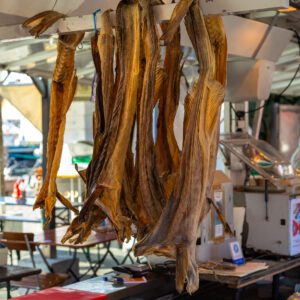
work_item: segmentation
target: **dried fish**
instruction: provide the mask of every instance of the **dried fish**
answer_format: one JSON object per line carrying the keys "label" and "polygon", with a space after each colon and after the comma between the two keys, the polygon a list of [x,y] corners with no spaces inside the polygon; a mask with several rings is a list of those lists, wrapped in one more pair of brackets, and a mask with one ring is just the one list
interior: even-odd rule
{"label": "dried fish", "polygon": [[100,17],[100,23],[101,29],[99,33],[98,43],[98,47],[100,56],[101,64],[102,89],[104,109],[105,123],[109,125],[112,113],[114,105],[113,91],[114,85],[114,71],[113,67],[114,61],[114,45],[115,41],[113,31],[113,27],[112,22],[110,16],[112,10],[106,10]]}
{"label": "dried fish", "polygon": [[[74,63],[75,50],[77,46],[83,38],[84,33],[76,32],[59,36],[58,45],[58,54],[55,69],[53,75],[53,79],[51,91],[50,121],[48,138],[47,159],[47,172],[40,192],[33,207],[35,208],[45,208],[46,224],[49,222],[52,216],[52,211],[55,205],[57,199],[78,215],[78,210],[71,205],[70,201],[57,192],[56,178],[59,167],[62,151],[63,143],[63,139],[66,123],[66,115],[73,99],[77,84],[77,80]],[[23,26],[30,29],[30,33],[38,36],[48,28],[53,25],[56,21],[65,16],[61,14],[53,11],[48,11],[37,15],[25,21]]]}
{"label": "dried fish", "polygon": [[46,11],[38,14],[28,19],[23,23],[23,27],[27,29],[29,29],[29,33],[35,37],[39,37],[39,35],[43,33],[56,22],[60,19],[65,17],[65,15],[58,12],[51,10],[53,11]]}
{"label": "dried fish", "polygon": [[[83,208],[72,222],[63,240],[78,243],[85,241],[91,232],[105,217],[109,218],[117,231],[119,240],[129,239],[133,234],[131,225],[136,224],[138,243],[135,249],[135,255],[145,255],[152,254],[163,255],[176,259],[176,281],[177,289],[180,293],[187,283],[187,291],[191,293],[197,290],[199,285],[198,267],[196,261],[196,240],[199,226],[212,204],[210,200],[218,146],[220,110],[223,101],[226,82],[227,43],[221,17],[203,17],[198,0],[182,0],[176,5],[169,24],[162,24],[163,34],[162,38],[166,43],[166,52],[163,68],[160,63],[160,48],[153,7],[159,1],[139,0],[121,0],[117,8],[116,27],[114,32],[109,10],[100,16],[101,30],[92,39],[92,52],[97,75],[95,80],[96,86],[94,124],[94,144],[92,160],[87,169],[78,172],[86,184],[86,193]],[[71,102],[76,84],[73,60],[69,58],[73,47],[65,48],[61,46],[70,43],[70,35],[59,48],[61,58],[53,75],[54,83],[52,91],[56,106],[52,108],[51,136],[49,140],[48,156],[49,160],[48,171],[37,205],[46,205],[48,218],[55,202],[55,197],[68,206],[65,198],[57,192],[55,180],[62,148],[62,137],[65,125],[65,114]],[[180,43],[180,22],[185,17],[186,28],[194,49],[199,65],[198,77],[185,99],[184,136],[182,151],[180,153],[174,134],[174,122],[179,100],[182,53]],[[154,144],[153,129],[153,110],[158,102],[159,114],[157,125],[157,138]],[[226,221],[216,207],[217,212],[226,226]],[[136,141],[136,152],[131,151]],[[114,73],[114,59],[116,63],[116,68]],[[76,42],[81,39],[77,34]]]}
{"label": "dried fish", "polygon": [[[90,163],[88,167],[84,172],[77,170],[80,176],[82,176],[86,186],[86,195],[90,187],[97,181],[96,172],[98,167],[97,162],[101,153],[101,148],[104,138],[106,125],[105,122],[102,86],[101,65],[100,55],[98,45],[99,34],[96,33],[91,40],[92,55],[96,71],[96,85],[95,106],[95,110],[93,118],[93,131],[94,141],[92,161]],[[72,221],[67,231],[62,240],[62,242],[66,242],[68,240],[77,244],[86,240],[91,232],[92,228],[100,224],[106,217],[105,213],[97,206],[93,204],[91,209],[84,214],[81,218],[77,217]]]}
{"label": "dried fish", "polygon": [[165,43],[170,43],[173,39],[174,36],[178,30],[181,22],[188,10],[193,1],[194,0],[180,0],[176,5],[172,13],[171,19],[170,20],[166,29],[160,39],[165,41]]}
{"label": "dried fish", "polygon": [[143,47],[145,55],[145,66],[142,92],[138,112],[137,122],[138,128],[138,148],[137,152],[138,170],[138,178],[139,192],[138,196],[139,206],[143,209],[147,219],[147,228],[142,230],[148,230],[155,225],[162,211],[163,206],[165,202],[163,187],[161,184],[155,163],[152,120],[153,102],[155,95],[156,70],[160,54],[159,44],[153,12],[150,1],[146,0],[138,0],[142,9],[143,39]]}
{"label": "dried fish", "polygon": [[[169,44],[167,44],[164,64],[164,68],[167,78],[164,90],[159,102],[159,114],[157,124],[157,137],[155,146],[155,150],[157,167],[160,176],[163,180],[166,193],[167,198],[173,189],[174,180],[170,180],[178,170],[180,159],[180,152],[174,133],[174,122],[179,102],[179,92],[181,72],[181,64],[182,54],[180,42],[180,30],[177,30]],[[166,28],[165,24],[162,25],[163,29]]]}
{"label": "dried fish", "polygon": [[[120,198],[125,168],[126,157],[127,153],[123,149],[128,149],[131,138],[131,129],[134,123],[134,117],[136,113],[137,99],[139,89],[140,65],[140,11],[137,1],[121,1],[118,6],[117,11],[116,41],[118,52],[118,64],[115,87],[117,88],[116,94],[112,93],[110,88],[106,89],[110,94],[105,96],[103,92],[105,90],[102,84],[102,93],[103,99],[110,101],[109,106],[114,102],[111,117],[110,123],[104,123],[104,134],[101,143],[101,149],[93,157],[88,174],[94,179],[90,180],[88,175],[87,184],[87,192],[85,202],[78,219],[78,224],[85,224],[88,213],[93,209],[95,205],[102,209],[114,225],[117,231],[120,240],[129,239],[131,235],[130,222],[126,216],[123,216]],[[103,83],[112,84],[108,81],[103,80]],[[102,55],[110,54],[108,50]],[[105,70],[105,75],[111,74]],[[103,103],[104,106],[109,103]],[[114,95],[115,99],[111,100]]]}
{"label": "dried fish", "polygon": [[[204,20],[198,1],[194,1],[190,7],[186,17],[186,26],[200,65],[200,71],[194,92],[192,92],[191,109],[187,120],[185,138],[179,172],[175,187],[170,199],[167,203],[159,220],[153,231],[137,244],[135,251],[137,255],[145,255],[153,253],[161,255],[165,255],[176,258],[176,280],[177,290],[181,292],[187,279],[187,290],[190,294],[198,289],[199,283],[196,260],[196,243],[198,227],[207,210],[208,203],[206,197],[212,183],[210,169],[215,166],[216,152],[211,154],[211,150],[218,142],[216,133],[219,125],[218,117],[220,106],[224,97],[224,86],[216,80],[216,70],[219,65],[224,65],[224,61],[215,63],[215,53]],[[214,29],[221,32],[220,36],[224,39],[221,23]],[[226,49],[222,46],[222,50],[226,53]],[[225,58],[225,54],[221,56]]]}

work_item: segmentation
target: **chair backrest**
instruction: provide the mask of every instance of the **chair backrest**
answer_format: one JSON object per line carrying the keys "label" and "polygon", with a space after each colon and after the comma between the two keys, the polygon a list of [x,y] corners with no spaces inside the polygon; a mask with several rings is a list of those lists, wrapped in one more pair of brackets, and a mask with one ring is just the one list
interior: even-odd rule
{"label": "chair backrest", "polygon": [[34,235],[33,233],[13,232],[3,232],[2,235],[3,242],[7,247],[9,250],[26,251],[34,251],[36,250],[36,246],[32,243],[34,240]]}

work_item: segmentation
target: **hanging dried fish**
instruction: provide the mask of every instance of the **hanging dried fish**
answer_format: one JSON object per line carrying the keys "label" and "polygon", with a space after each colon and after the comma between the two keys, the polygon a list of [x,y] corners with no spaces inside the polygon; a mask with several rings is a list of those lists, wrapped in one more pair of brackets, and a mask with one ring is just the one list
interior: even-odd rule
{"label": "hanging dried fish", "polygon": [[[93,117],[93,129],[94,143],[92,160],[82,176],[86,185],[86,192],[97,181],[96,174],[97,162],[101,154],[102,143],[104,142],[105,130],[107,127],[104,109],[102,77],[100,56],[98,44],[99,34],[97,31],[91,40],[91,45],[92,55],[96,71],[96,78],[95,111]],[[105,213],[97,205],[92,205],[92,207],[80,220],[78,216],[72,221],[67,231],[62,240],[63,243],[68,240],[77,244],[86,240],[90,234],[93,227],[99,225],[106,217]]]}
{"label": "hanging dried fish", "polygon": [[[163,178],[164,186],[166,192],[166,196],[169,197],[173,188],[174,179],[180,163],[180,153],[174,133],[174,122],[179,102],[180,79],[181,75],[181,62],[182,54],[180,42],[180,30],[178,29],[170,43],[167,44],[164,64],[164,68],[167,78],[162,95],[159,102],[159,114],[157,124],[157,137],[155,146],[155,150],[157,167],[160,177]],[[165,24],[162,25],[163,29],[166,28]]]}
{"label": "hanging dried fish", "polygon": [[156,71],[160,54],[159,44],[153,11],[150,1],[146,0],[138,0],[142,9],[143,41],[143,47],[145,55],[145,67],[143,79],[143,87],[138,112],[138,145],[137,156],[138,178],[139,192],[138,196],[139,206],[143,209],[147,219],[147,228],[141,230],[146,231],[155,225],[162,211],[163,206],[165,202],[164,193],[158,174],[156,170],[154,151],[152,116],[153,110],[153,101],[155,94]]}
{"label": "hanging dried fish", "polygon": [[114,46],[115,40],[113,32],[113,27],[112,22],[110,16],[112,10],[106,10],[100,17],[100,25],[101,29],[99,33],[98,44],[97,44],[99,51],[101,64],[102,89],[104,108],[104,112],[105,122],[107,125],[110,124],[111,117],[114,106],[113,89],[114,91],[114,71],[113,67],[114,63]]}
{"label": "hanging dried fish", "polygon": [[23,27],[27,29],[29,29],[29,33],[35,37],[39,37],[39,35],[43,33],[56,22],[60,19],[65,17],[65,15],[55,11],[46,11],[38,14],[28,19],[23,23]]}
{"label": "hanging dried fish", "polygon": [[[112,109],[111,120],[106,126],[101,144],[101,148],[93,158],[88,174],[90,173],[92,179],[87,178],[87,193],[84,205],[80,213],[78,220],[79,223],[85,223],[87,216],[95,205],[102,209],[114,225],[117,231],[119,239],[130,238],[131,234],[130,221],[127,217],[122,215],[122,208],[120,202],[120,198],[123,181],[127,151],[131,138],[131,129],[134,123],[134,117],[136,113],[137,99],[139,89],[140,65],[140,12],[137,1],[121,1],[118,6],[117,11],[116,41],[118,52],[118,63],[115,88],[118,90],[113,94],[110,88],[106,89],[102,88],[103,99],[109,100],[109,103],[102,103],[109,105],[107,111],[111,110],[111,103],[113,103]],[[103,80],[103,75],[107,76],[111,75],[111,71],[101,68],[102,84],[112,84],[107,80]],[[103,95],[104,90],[108,91],[109,95]],[[110,55],[109,51],[105,51],[104,55]],[[107,64],[110,68],[113,64]],[[105,120],[105,108],[103,111]],[[115,95],[115,99],[110,98]]]}
{"label": "hanging dried fish", "polygon": [[[208,34],[198,1],[194,1],[189,10],[185,19],[188,34],[193,44],[200,67],[200,71],[194,92],[192,92],[191,108],[186,126],[186,130],[179,173],[171,199],[167,203],[159,220],[153,231],[136,245],[136,255],[144,255],[155,253],[161,255],[165,255],[176,258],[176,280],[177,290],[181,292],[187,279],[187,291],[191,293],[197,290],[199,285],[199,279],[196,261],[196,243],[198,227],[206,213],[208,205],[206,197],[212,183],[210,168],[215,166],[216,150],[212,155],[211,150],[218,142],[216,133],[219,125],[219,109],[224,97],[224,86],[216,80],[216,74],[226,73],[226,69],[216,73],[216,69],[220,66],[225,65],[226,60],[215,64],[215,49],[210,45],[214,42]],[[223,43],[227,43],[221,23],[213,29],[218,31],[216,35],[222,39]],[[226,46],[221,48],[223,60],[226,56]]]}
{"label": "hanging dried fish", "polygon": [[[59,35],[58,46],[58,52],[56,64],[52,80],[51,97],[50,118],[47,153],[47,172],[40,192],[34,205],[34,209],[39,208],[45,208],[46,224],[49,222],[52,216],[52,211],[55,205],[57,199],[70,209],[76,214],[78,214],[78,210],[72,206],[70,202],[57,191],[56,182],[56,178],[59,167],[62,151],[63,143],[63,139],[66,123],[66,115],[74,96],[77,84],[77,80],[74,63],[75,50],[77,46],[83,38],[84,33],[70,33],[72,34]],[[25,21],[23,25],[25,28],[29,28],[31,33],[38,36],[64,15],[53,11],[49,11],[37,15]]]}
{"label": "hanging dried fish", "polygon": [[178,30],[181,22],[182,20],[185,16],[189,8],[193,1],[194,0],[180,0],[176,5],[172,13],[172,15],[167,27],[163,34],[160,40],[164,40],[167,44],[171,42],[172,41],[174,36]]}
{"label": "hanging dried fish", "polygon": [[[118,233],[119,240],[129,239],[133,234],[131,228],[132,223],[136,224],[138,243],[135,250],[135,255],[145,255],[152,254],[163,255],[176,259],[176,280],[177,290],[181,292],[187,282],[187,291],[191,293],[197,290],[199,285],[198,269],[196,259],[196,240],[199,226],[212,204],[210,200],[218,146],[219,132],[220,107],[223,100],[226,81],[227,44],[221,17],[203,17],[198,0],[182,0],[176,5],[169,24],[162,24],[163,34],[162,38],[166,43],[166,53],[163,69],[160,63],[160,49],[158,35],[152,5],[158,1],[140,0],[122,0],[117,7],[115,37],[109,10],[100,16],[101,31],[92,38],[92,52],[97,75],[94,120],[94,144],[92,160],[87,169],[79,172],[86,184],[86,193],[83,208],[73,221],[63,239],[76,243],[85,241],[94,227],[98,226],[105,217],[109,218]],[[65,114],[72,100],[76,81],[73,61],[64,67],[67,72],[62,72],[64,65],[58,64],[53,76],[55,84],[52,91],[55,98],[48,152],[49,161],[47,176],[37,205],[44,205],[44,197],[48,214],[52,211],[53,193],[64,203],[64,199],[57,193],[55,181],[61,151],[65,120]],[[180,24],[184,16],[187,31],[193,46],[199,65],[198,77],[185,99],[184,136],[182,151],[180,153],[174,134],[174,122],[179,100],[182,52],[180,45]],[[153,135],[153,109],[158,102],[159,109],[156,144]],[[63,48],[61,61],[68,62],[68,51]],[[132,153],[136,127],[136,153]],[[226,223],[220,211],[216,210],[224,223]],[[114,58],[117,63],[114,77]]]}
{"label": "hanging dried fish", "polygon": [[[104,149],[103,145],[110,125],[111,114],[113,107],[113,94],[114,78],[113,73],[114,45],[114,38],[112,24],[110,17],[111,10],[108,10],[100,15],[101,32],[96,32],[91,41],[92,55],[96,71],[96,82],[95,109],[93,121],[94,133],[94,142],[92,159],[85,173],[86,193],[88,195],[90,190],[94,188],[97,183],[98,176],[101,171],[101,166],[99,163],[103,154]],[[64,242],[68,240],[78,243],[85,241],[91,232],[92,228],[97,226],[105,219],[106,215],[100,207],[91,203],[91,209],[86,210],[85,214],[81,214],[80,218],[75,218],[69,227],[62,241]]]}

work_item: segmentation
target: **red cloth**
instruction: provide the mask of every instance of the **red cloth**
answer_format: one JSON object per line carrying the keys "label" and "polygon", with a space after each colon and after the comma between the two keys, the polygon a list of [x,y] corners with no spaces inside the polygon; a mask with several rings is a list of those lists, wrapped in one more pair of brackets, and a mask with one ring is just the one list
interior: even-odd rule
{"label": "red cloth", "polygon": [[54,287],[54,288],[47,289],[34,293],[14,298],[12,299],[25,300],[47,300],[51,299],[60,300],[99,300],[106,299],[106,295],[102,294],[85,291],[76,290],[58,287]]}

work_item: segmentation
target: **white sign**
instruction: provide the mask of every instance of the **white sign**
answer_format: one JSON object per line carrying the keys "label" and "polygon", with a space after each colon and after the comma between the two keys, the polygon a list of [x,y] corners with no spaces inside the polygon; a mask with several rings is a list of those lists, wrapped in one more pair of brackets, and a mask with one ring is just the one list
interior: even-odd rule
{"label": "white sign", "polygon": [[297,199],[292,199],[290,202],[290,251],[290,255],[296,255],[300,253],[300,198],[295,198]]}
{"label": "white sign", "polygon": [[[223,224],[219,218],[217,213],[215,211],[214,214],[214,227],[215,225],[214,232],[214,237],[215,239],[222,238],[224,235],[224,228]],[[221,190],[217,190],[215,191],[214,192],[214,198],[213,200],[222,213],[224,213],[223,200],[223,191]]]}
{"label": "white sign", "polygon": [[240,265],[245,263],[245,261],[242,250],[238,241],[234,241],[236,242],[232,242],[229,244],[232,260],[232,262],[236,264]]}

